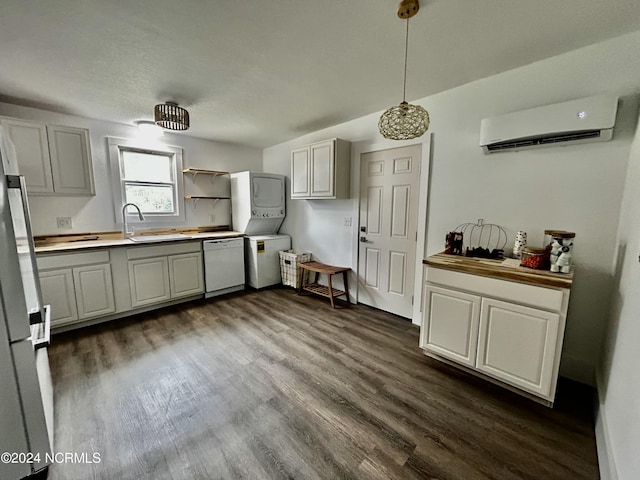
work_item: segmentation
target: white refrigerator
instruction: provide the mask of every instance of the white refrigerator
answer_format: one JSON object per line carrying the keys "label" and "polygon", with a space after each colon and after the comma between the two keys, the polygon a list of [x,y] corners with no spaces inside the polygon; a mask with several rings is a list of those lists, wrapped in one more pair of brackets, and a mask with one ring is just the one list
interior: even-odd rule
{"label": "white refrigerator", "polygon": [[0,356],[0,452],[3,456],[0,466],[0,478],[4,480],[20,479],[45,470],[50,463],[53,440],[53,393],[47,353],[50,319],[48,308],[42,305],[35,255],[33,245],[24,177],[18,176],[15,153],[4,129],[0,126]]}
{"label": "white refrigerator", "polygon": [[281,277],[279,253],[282,250],[287,250],[291,248],[291,237],[287,235],[272,234],[274,235],[257,235],[245,237],[245,256],[246,282],[250,287],[258,289],[279,284],[282,282]]}

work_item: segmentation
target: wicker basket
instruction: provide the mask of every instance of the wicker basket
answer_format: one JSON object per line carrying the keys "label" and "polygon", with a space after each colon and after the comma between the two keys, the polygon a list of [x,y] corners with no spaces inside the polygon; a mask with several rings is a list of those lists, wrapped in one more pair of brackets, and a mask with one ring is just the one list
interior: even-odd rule
{"label": "wicker basket", "polygon": [[279,251],[281,275],[283,285],[292,287],[298,289],[302,279],[301,270],[298,264],[310,261],[311,259],[311,252],[298,252],[294,250]]}

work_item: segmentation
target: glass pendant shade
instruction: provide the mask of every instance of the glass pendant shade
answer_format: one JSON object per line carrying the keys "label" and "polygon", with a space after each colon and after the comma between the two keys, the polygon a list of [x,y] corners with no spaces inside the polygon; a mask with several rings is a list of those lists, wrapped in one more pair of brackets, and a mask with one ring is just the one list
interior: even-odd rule
{"label": "glass pendant shade", "polygon": [[428,112],[422,107],[418,105],[409,104],[405,101],[399,105],[391,107],[384,112],[380,118],[378,125],[380,133],[386,138],[394,140],[408,140],[422,136],[428,129],[430,122]]}

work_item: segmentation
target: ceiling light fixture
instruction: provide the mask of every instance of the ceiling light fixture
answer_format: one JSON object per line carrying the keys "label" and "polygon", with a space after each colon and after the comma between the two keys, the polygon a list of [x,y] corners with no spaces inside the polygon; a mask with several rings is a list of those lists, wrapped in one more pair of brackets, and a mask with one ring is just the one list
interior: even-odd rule
{"label": "ceiling light fixture", "polygon": [[427,131],[430,122],[428,112],[422,107],[418,105],[413,105],[406,102],[406,85],[409,29],[409,19],[417,14],[419,7],[419,0],[402,0],[398,7],[397,16],[402,19],[406,19],[405,53],[404,66],[403,100],[398,106],[394,106],[385,111],[380,118],[378,125],[380,133],[386,138],[394,140],[406,140],[416,138],[421,136]]}
{"label": "ceiling light fixture", "polygon": [[182,131],[189,129],[189,114],[187,110],[177,105],[179,104],[172,102],[168,102],[156,105],[154,109],[154,117],[156,125],[158,125],[166,129]]}

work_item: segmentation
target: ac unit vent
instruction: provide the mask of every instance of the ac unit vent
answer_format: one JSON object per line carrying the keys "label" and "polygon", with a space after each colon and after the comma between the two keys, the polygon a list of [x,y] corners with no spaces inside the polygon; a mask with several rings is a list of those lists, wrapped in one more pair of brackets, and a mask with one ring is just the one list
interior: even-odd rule
{"label": "ac unit vent", "polygon": [[564,134],[558,134],[551,136],[543,136],[514,140],[492,144],[485,147],[491,152],[503,150],[516,150],[520,148],[529,148],[535,146],[556,143],[560,143],[598,138],[602,135],[600,130],[585,130],[587,131],[572,132]]}
{"label": "ac unit vent", "polygon": [[618,96],[601,95],[523,110],[482,119],[480,127],[480,145],[485,153],[491,153],[607,141],[612,139],[615,125],[618,103]]}

